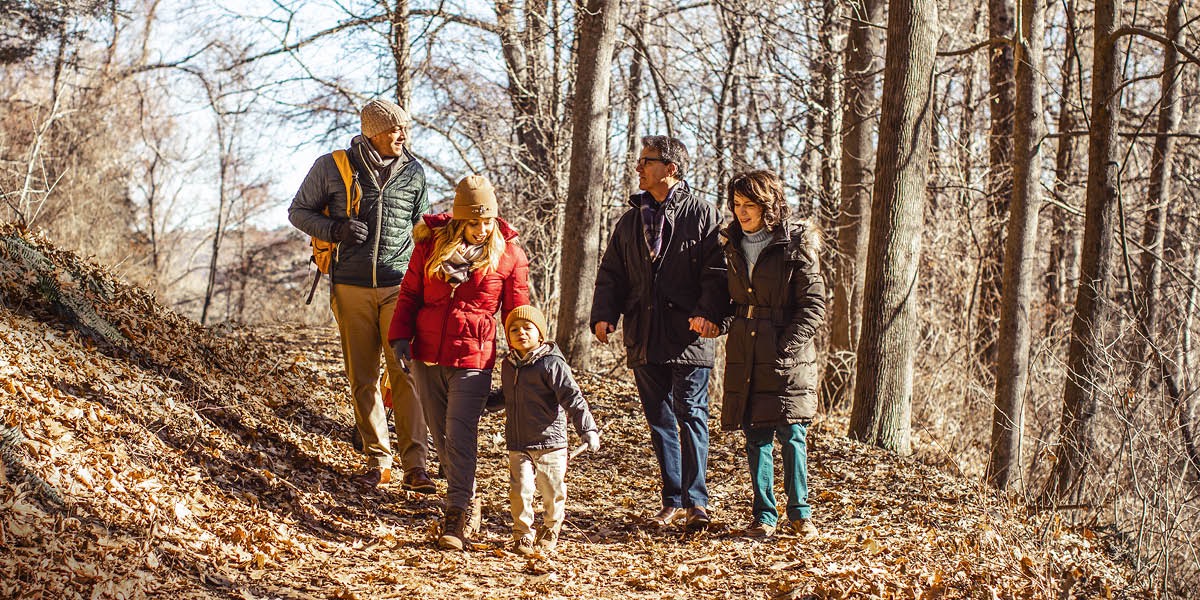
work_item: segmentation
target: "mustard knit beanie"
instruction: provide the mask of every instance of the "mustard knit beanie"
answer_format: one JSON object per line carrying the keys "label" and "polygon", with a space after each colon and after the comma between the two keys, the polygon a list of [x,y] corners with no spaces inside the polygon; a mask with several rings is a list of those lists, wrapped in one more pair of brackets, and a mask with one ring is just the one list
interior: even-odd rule
{"label": "mustard knit beanie", "polygon": [[505,332],[507,340],[507,333],[509,329],[515,321],[520,320],[530,321],[538,330],[541,336],[543,342],[549,341],[548,336],[548,328],[546,319],[543,313],[537,308],[532,305],[524,305],[516,308],[511,311],[505,321]]}
{"label": "mustard knit beanie", "polygon": [[411,120],[407,112],[396,104],[383,100],[376,99],[369,102],[360,110],[361,128],[363,133],[366,137],[370,138],[387,131],[391,131],[398,127],[403,128],[408,126]]}
{"label": "mustard knit beanie", "polygon": [[498,216],[498,205],[495,191],[491,183],[483,175],[469,175],[461,180],[456,187],[451,218],[458,220],[464,220],[484,218],[493,218]]}

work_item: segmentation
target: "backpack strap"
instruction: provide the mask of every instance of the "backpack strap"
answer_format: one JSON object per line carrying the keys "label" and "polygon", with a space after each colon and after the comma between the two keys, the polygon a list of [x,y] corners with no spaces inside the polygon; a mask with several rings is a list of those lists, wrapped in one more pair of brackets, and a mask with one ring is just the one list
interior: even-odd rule
{"label": "backpack strap", "polygon": [[347,206],[346,211],[347,216],[351,218],[357,217],[362,197],[362,190],[358,180],[358,174],[352,167],[346,150],[337,150],[332,153],[333,158],[345,185]]}

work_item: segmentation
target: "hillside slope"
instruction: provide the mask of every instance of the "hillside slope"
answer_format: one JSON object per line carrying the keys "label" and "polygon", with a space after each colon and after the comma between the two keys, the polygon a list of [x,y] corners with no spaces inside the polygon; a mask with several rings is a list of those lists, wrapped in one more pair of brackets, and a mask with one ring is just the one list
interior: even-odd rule
{"label": "hillside slope", "polygon": [[408,494],[395,486],[362,490],[346,480],[361,462],[345,437],[351,422],[334,331],[282,328],[206,330],[158,305],[147,293],[114,280],[106,271],[12,229],[0,229],[0,516],[0,598],[476,598],[543,597],[636,598],[1082,598],[1139,596],[1124,567],[1110,560],[1094,533],[1064,529],[1051,513],[1030,517],[984,494],[973,483],[844,439],[845,422],[820,420],[811,431],[811,485],[820,539],[808,543],[787,535],[761,543],[736,536],[749,514],[749,493],[739,435],[713,432],[709,477],[715,526],[711,532],[689,538],[645,528],[639,519],[657,509],[656,470],[639,404],[631,383],[582,374],[579,381],[605,431],[604,448],[571,464],[565,538],[553,560],[523,560],[502,550],[507,537],[507,459],[501,443],[503,415],[487,415],[481,426],[480,490],[485,502],[484,536],[471,553],[436,551],[430,538],[441,509],[436,499]]}

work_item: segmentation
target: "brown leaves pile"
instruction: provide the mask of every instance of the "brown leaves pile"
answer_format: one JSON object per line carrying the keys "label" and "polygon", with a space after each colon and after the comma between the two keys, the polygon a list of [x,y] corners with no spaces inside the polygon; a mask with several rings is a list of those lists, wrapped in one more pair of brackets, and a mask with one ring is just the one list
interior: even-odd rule
{"label": "brown leaves pile", "polygon": [[[484,531],[472,553],[443,553],[432,546],[440,502],[389,486],[376,490],[355,487],[346,477],[362,464],[347,441],[352,420],[334,331],[289,328],[206,330],[157,304],[149,294],[116,281],[109,273],[27,234],[0,228],[0,492],[0,597],[75,598],[562,598],[993,598],[1126,597],[1140,593],[1092,533],[1065,529],[1050,514],[1032,517],[992,498],[978,485],[843,439],[844,422],[824,419],[813,427],[810,438],[810,486],[820,539],[807,542],[785,533],[763,543],[736,535],[749,518],[750,493],[740,435],[713,431],[709,476],[713,529],[690,537],[646,528],[642,519],[658,509],[657,473],[639,403],[629,382],[579,373],[580,382],[605,433],[601,452],[576,459],[570,467],[567,523],[557,555],[526,560],[508,553],[507,458],[503,443],[503,414],[486,416],[480,426],[479,490],[485,505]],[[45,258],[30,265],[29,248]]]}

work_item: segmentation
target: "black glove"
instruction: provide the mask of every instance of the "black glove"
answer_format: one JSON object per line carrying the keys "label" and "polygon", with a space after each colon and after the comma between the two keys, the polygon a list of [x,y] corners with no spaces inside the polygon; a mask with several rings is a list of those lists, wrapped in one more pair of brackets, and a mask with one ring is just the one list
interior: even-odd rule
{"label": "black glove", "polygon": [[333,229],[333,241],[347,244],[348,245],[356,245],[366,241],[368,234],[368,229],[366,223],[354,219],[350,219],[345,221],[341,221],[336,224]]}
{"label": "black glove", "polygon": [[399,360],[410,361],[412,360],[411,353],[411,340],[407,339],[398,339],[391,343],[395,358]]}
{"label": "black glove", "polygon": [[498,388],[490,391],[486,398],[484,408],[485,412],[490,413],[498,412],[505,409],[505,402],[502,389]]}

